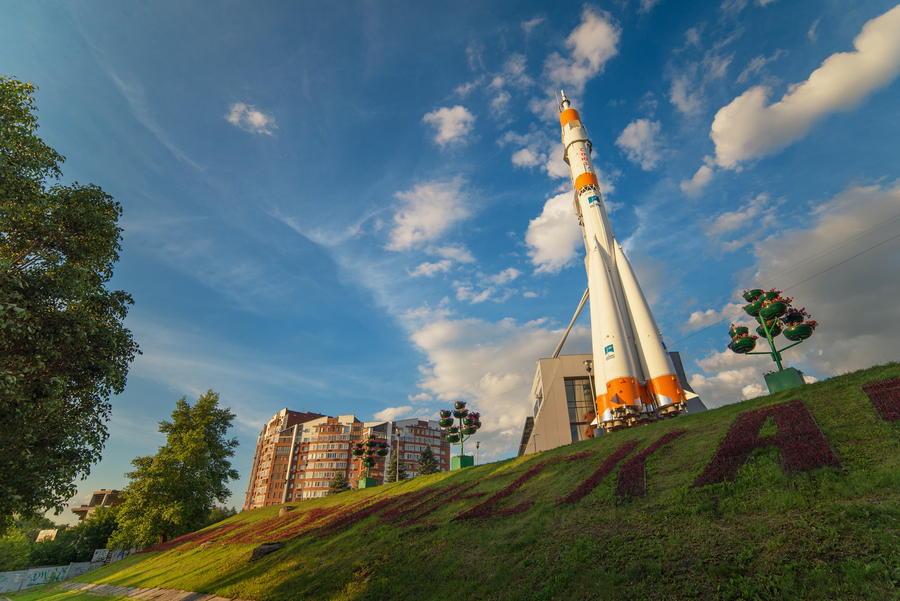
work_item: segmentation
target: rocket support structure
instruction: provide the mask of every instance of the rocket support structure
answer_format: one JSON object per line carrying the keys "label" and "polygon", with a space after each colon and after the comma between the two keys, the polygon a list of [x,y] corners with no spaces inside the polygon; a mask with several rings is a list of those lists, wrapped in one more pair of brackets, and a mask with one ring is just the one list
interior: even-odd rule
{"label": "rocket support structure", "polygon": [[588,281],[597,416],[601,427],[608,432],[626,428],[657,419],[676,416],[685,410],[686,396],[648,304],[630,264],[613,234],[591,157],[592,144],[578,114],[562,92],[559,107],[564,151],[575,193],[575,211],[581,225],[586,251],[585,263]]}

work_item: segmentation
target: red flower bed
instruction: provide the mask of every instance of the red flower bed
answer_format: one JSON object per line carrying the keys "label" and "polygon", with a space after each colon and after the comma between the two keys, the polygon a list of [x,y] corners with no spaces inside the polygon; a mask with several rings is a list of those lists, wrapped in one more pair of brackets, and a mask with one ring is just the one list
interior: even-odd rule
{"label": "red flower bed", "polygon": [[683,435],[686,431],[682,429],[677,429],[668,433],[637,455],[626,462],[619,471],[616,493],[622,496],[631,497],[642,496],[646,490],[646,483],[645,460],[663,446]]}
{"label": "red flower bed", "polygon": [[524,512],[533,505],[533,501],[523,503],[515,507],[499,510],[495,507],[504,499],[515,491],[549,465],[557,463],[563,460],[571,462],[587,458],[596,452],[588,450],[568,457],[557,457],[545,460],[532,467],[503,489],[492,496],[487,500],[455,517],[454,520],[460,520],[489,517],[493,515],[507,516]]}
{"label": "red flower bed", "polygon": [[863,386],[863,389],[878,412],[884,420],[889,422],[900,421],[900,378],[891,379]]}
{"label": "red flower bed", "polygon": [[301,514],[302,519],[278,532],[276,540],[285,540],[295,538],[299,536],[308,530],[312,530],[319,527],[321,521],[335,513],[336,508],[322,508],[318,507],[310,510],[304,514]]}
{"label": "red flower bed", "polygon": [[[710,463],[694,483],[695,487],[734,480],[739,470],[754,449],[771,445],[779,447],[782,455],[785,472],[790,473],[810,470],[825,466],[839,467],[840,463],[829,447],[823,435],[804,404],[800,400],[740,414]],[[759,438],[759,432],[766,419],[771,416],[779,429],[777,435]]]}
{"label": "red flower bed", "polygon": [[576,503],[593,491],[603,478],[607,476],[623,458],[627,456],[637,444],[635,441],[628,441],[619,446],[617,450],[605,460],[601,466],[574,491],[558,502],[558,505],[571,504]]}
{"label": "red flower bed", "polygon": [[400,496],[400,503],[397,505],[388,509],[380,516],[382,521],[388,523],[393,523],[417,511],[425,506],[439,493],[446,493],[447,489],[441,490],[437,490],[434,486]]}
{"label": "red flower bed", "polygon": [[[472,494],[464,494],[479,484],[480,482],[465,484],[455,484],[441,490],[439,496],[432,497],[413,511],[406,514],[408,516],[406,520],[399,525],[403,526],[409,526],[420,522],[424,517],[433,513],[446,504],[457,500],[469,498]],[[481,496],[487,493],[472,493]]]}
{"label": "red flower bed", "polygon": [[188,548],[192,548],[245,525],[244,522],[220,526],[211,530],[196,531],[140,551],[135,553],[156,552],[168,551],[175,548],[192,543]]}
{"label": "red flower bed", "polygon": [[356,504],[350,506],[340,511],[331,519],[318,530],[319,534],[325,536],[335,534],[344,530],[388,507],[400,500],[399,496],[379,499],[361,508]]}

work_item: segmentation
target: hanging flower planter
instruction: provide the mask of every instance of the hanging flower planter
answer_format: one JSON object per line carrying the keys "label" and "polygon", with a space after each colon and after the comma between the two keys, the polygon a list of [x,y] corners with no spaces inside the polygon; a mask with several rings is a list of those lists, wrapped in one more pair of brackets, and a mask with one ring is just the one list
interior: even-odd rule
{"label": "hanging flower planter", "polygon": [[459,442],[460,438],[459,434],[448,434],[446,438],[449,443],[454,444]]}
{"label": "hanging flower planter", "polygon": [[743,295],[744,299],[748,302],[752,302],[756,300],[759,296],[763,294],[763,290],[759,289],[753,289],[748,291],[744,291]]}
{"label": "hanging flower planter", "polygon": [[747,313],[751,316],[756,317],[759,313],[763,303],[763,299],[757,299],[749,304],[744,308]]}
{"label": "hanging flower planter", "polygon": [[785,315],[781,318],[786,325],[791,325],[801,323],[803,323],[808,315],[804,309],[789,308]]}
{"label": "hanging flower planter", "polygon": [[447,417],[449,418],[444,418],[439,420],[439,423],[440,427],[445,428],[450,426],[454,423],[452,417]]}
{"label": "hanging flower planter", "polygon": [[732,338],[748,335],[749,333],[749,328],[744,326],[734,326],[733,323],[730,328],[729,332]]}
{"label": "hanging flower planter", "polygon": [[770,301],[759,310],[759,315],[764,319],[769,320],[780,316],[786,313],[788,309],[788,303],[784,301]]}
{"label": "hanging flower planter", "polygon": [[[783,329],[781,324],[777,319],[771,323],[767,324],[769,328],[770,333],[773,338],[781,334]],[[766,333],[764,328],[762,325],[758,327],[757,326],[756,330],[760,337],[765,337]]]}
{"label": "hanging flower planter", "polygon": [[743,354],[752,351],[756,345],[757,336],[746,336],[744,337],[736,338],[728,346],[734,353]]}
{"label": "hanging flower planter", "polygon": [[797,341],[804,340],[810,337],[814,331],[814,327],[804,323],[796,324],[787,327],[784,331],[784,335],[788,340]]}
{"label": "hanging flower planter", "polygon": [[769,291],[762,294],[764,301],[769,301],[778,298],[781,293],[782,292],[777,290],[773,289]]}

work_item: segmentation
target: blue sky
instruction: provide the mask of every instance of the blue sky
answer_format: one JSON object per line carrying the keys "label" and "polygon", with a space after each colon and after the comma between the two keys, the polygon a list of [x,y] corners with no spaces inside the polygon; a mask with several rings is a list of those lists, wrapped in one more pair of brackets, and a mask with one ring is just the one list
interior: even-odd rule
{"label": "blue sky", "polygon": [[[246,476],[260,426],[283,407],[372,419],[428,417],[462,397],[483,413],[481,460],[513,456],[532,401],[528,396],[536,360],[552,353],[586,286],[581,242],[559,138],[553,91],[564,88],[589,130],[616,237],[624,245],[670,347],[681,352],[693,386],[712,407],[763,394],[769,359],[731,354],[726,325],[740,321],[740,290],[752,287],[783,288],[821,324],[813,339],[786,354],[786,362],[819,379],[900,358],[900,239],[900,9],[891,2],[869,0],[803,1],[780,0],[454,3],[36,2],[0,1],[1,72],[38,85],[39,135],[66,158],[64,180],[98,184],[123,205],[123,250],[112,284],[136,299],[126,323],[144,352],[133,364],[125,393],[115,398],[107,450],[72,502],[79,505],[93,489],[124,487],[132,457],[152,453],[163,440],[155,428],[183,394],[191,401],[211,387],[237,415],[234,430],[241,443],[234,465]],[[585,311],[563,352],[589,352],[589,317]],[[234,482],[231,505],[241,506],[247,481]]]}

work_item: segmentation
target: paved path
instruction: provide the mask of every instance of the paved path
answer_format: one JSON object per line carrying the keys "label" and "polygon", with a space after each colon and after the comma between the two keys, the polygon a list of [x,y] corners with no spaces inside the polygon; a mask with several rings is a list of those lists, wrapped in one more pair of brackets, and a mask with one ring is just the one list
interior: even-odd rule
{"label": "paved path", "polygon": [[[122,596],[139,601],[232,601],[231,599],[208,594],[172,589],[127,587],[66,581],[59,584],[58,588],[66,590],[77,590],[87,593],[104,596]],[[246,601],[240,599],[236,599],[234,601]]]}

